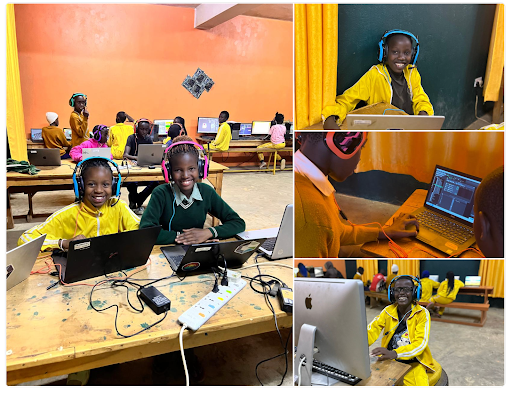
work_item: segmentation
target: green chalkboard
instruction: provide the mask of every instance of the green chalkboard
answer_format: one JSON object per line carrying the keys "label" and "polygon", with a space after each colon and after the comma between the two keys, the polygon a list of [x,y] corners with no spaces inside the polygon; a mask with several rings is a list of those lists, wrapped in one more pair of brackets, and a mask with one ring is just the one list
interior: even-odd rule
{"label": "green chalkboard", "polygon": [[[339,30],[337,92],[340,94],[355,83],[372,65],[377,63],[378,49],[377,45],[382,35],[386,30],[401,29],[412,32],[420,41],[420,52],[417,65],[422,78],[422,84],[432,103],[436,115],[442,115],[446,117],[443,129],[463,129],[475,121],[474,112],[476,90],[472,87],[476,77],[485,76],[486,65],[494,17],[495,5],[491,4],[418,4],[358,5],[340,4],[338,16]],[[483,111],[480,104],[479,117]]]}

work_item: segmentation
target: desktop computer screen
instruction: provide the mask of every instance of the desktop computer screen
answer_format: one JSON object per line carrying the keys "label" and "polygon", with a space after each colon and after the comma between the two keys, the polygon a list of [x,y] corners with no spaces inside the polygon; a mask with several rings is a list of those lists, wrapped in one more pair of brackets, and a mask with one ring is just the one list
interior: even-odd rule
{"label": "desktop computer screen", "polygon": [[41,142],[43,141],[42,134],[42,129],[31,128],[31,138],[32,142]]}
{"label": "desktop computer screen", "polygon": [[[366,313],[363,283],[358,280],[306,278],[294,278],[294,340],[297,347],[303,323],[317,327],[314,345],[319,351],[312,357],[332,367],[339,369],[363,379],[370,377],[370,363],[367,330]],[[293,374],[298,374],[299,367],[297,362]]]}
{"label": "desktop computer screen", "polygon": [[269,121],[253,121],[252,126],[252,135],[267,135],[269,132],[271,126],[271,122]]}
{"label": "desktop computer screen", "polygon": [[219,127],[219,123],[218,118],[199,117],[198,119],[198,123],[197,132],[200,133],[217,133]]}
{"label": "desktop computer screen", "polygon": [[239,135],[242,136],[250,136],[252,131],[252,124],[250,123],[243,123],[241,124],[240,125],[240,131]]}
{"label": "desktop computer screen", "polygon": [[157,131],[158,136],[167,136],[167,132],[170,126],[173,124],[174,120],[172,119],[156,119],[155,121],[154,119],[154,129],[156,129],[155,127],[158,126],[158,133]]}
{"label": "desktop computer screen", "polygon": [[429,275],[429,279],[430,279],[436,282],[439,282],[439,275]]}
{"label": "desktop computer screen", "polygon": [[72,129],[68,128],[64,128],[63,130],[67,140],[70,141],[71,141],[72,135]]}
{"label": "desktop computer screen", "polygon": [[466,276],[465,279],[465,286],[480,286],[481,284],[481,276]]}

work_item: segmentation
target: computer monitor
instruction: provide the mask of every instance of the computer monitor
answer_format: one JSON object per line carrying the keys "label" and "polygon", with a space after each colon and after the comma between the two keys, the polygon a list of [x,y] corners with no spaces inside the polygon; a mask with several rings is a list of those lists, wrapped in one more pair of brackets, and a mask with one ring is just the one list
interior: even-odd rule
{"label": "computer monitor", "polygon": [[167,132],[170,126],[173,124],[174,120],[172,119],[156,119],[155,118],[154,123],[155,132],[156,132],[156,128],[155,127],[158,126],[157,136],[167,136]]}
{"label": "computer monitor", "polygon": [[[359,280],[308,278],[294,278],[294,338],[296,347],[300,341],[301,327],[306,324],[316,327],[314,346],[318,349],[313,358],[333,367],[339,369],[363,379],[371,377],[364,291],[363,283]],[[294,374],[298,375],[300,357],[298,349],[296,354],[299,358],[294,365]]]}
{"label": "computer monitor", "polygon": [[271,122],[269,121],[253,121],[252,124],[252,135],[267,135],[269,132],[271,126]]}
{"label": "computer monitor", "polygon": [[198,125],[197,132],[200,133],[217,133],[219,127],[219,123],[218,118],[217,118],[198,117]]}
{"label": "computer monitor", "polygon": [[31,138],[32,142],[43,142],[42,133],[42,129],[39,129],[31,128]]}
{"label": "computer monitor", "polygon": [[71,141],[72,137],[72,129],[70,128],[65,128],[63,129],[66,139],[69,141]]}
{"label": "computer monitor", "polygon": [[466,276],[465,279],[465,286],[480,286],[481,284],[481,276]]}
{"label": "computer monitor", "polygon": [[439,282],[439,275],[429,275],[429,279],[430,279],[436,282]]}
{"label": "computer monitor", "polygon": [[252,124],[250,123],[243,123],[241,124],[240,125],[240,131],[239,135],[242,136],[250,136],[252,131]]}

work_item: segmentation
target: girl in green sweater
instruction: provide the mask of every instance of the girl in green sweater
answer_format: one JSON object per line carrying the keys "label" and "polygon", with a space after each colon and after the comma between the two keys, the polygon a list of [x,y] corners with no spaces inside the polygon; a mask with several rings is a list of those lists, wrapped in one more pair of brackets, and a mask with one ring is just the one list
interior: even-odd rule
{"label": "girl in green sweater", "polygon": [[[245,230],[245,222],[239,216],[215,191],[212,187],[197,181],[207,176],[208,161],[205,154],[201,159],[197,146],[201,147],[188,136],[180,136],[175,138],[167,150],[162,163],[162,170],[167,183],[159,186],[154,189],[149,203],[141,219],[140,228],[150,227],[158,225],[162,228],[156,243],[160,245],[165,244],[181,243],[186,245],[202,243],[210,239],[230,238]],[[208,213],[219,219],[222,224],[214,227],[203,228]]]}

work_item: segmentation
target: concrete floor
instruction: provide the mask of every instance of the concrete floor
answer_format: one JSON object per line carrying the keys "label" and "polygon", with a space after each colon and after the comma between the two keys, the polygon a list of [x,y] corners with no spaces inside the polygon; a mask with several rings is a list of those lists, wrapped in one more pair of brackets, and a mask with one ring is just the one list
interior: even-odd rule
{"label": "concrete floor", "polygon": [[[228,203],[246,222],[246,229],[257,229],[279,226],[286,205],[293,202],[293,171],[283,171],[274,175],[267,173],[229,173],[224,175],[222,196]],[[205,378],[201,383],[192,383],[196,385],[259,385],[255,372],[255,367],[258,362],[283,352],[277,332],[276,331],[198,348],[194,351],[203,366]],[[89,385],[184,385],[185,381],[181,357],[175,353],[170,358],[165,376],[152,374],[154,357],[92,370]],[[33,199],[36,213],[51,213],[64,206],[73,202],[74,196],[72,191],[39,192]],[[260,378],[265,385],[278,385],[285,370],[284,358],[282,356],[259,366],[258,371]],[[7,250],[14,248],[19,237],[23,231],[45,220],[38,218],[29,223],[22,219],[15,220],[15,228],[7,231]],[[27,195],[15,194],[11,199],[13,214],[25,214],[28,210]],[[291,348],[292,340],[290,338],[288,360],[289,366],[283,385],[292,385],[292,357]],[[127,191],[122,187],[122,199],[127,201]],[[284,341],[290,330],[285,328],[282,333]],[[66,380],[59,380],[52,385],[64,385]]]}
{"label": "concrete floor", "polygon": [[[493,123],[492,120],[492,111],[485,114],[480,117],[482,119],[477,119],[467,127],[466,126],[465,130],[477,130],[488,125]],[[503,113],[498,122],[495,123],[499,124],[504,121],[504,116]]]}

